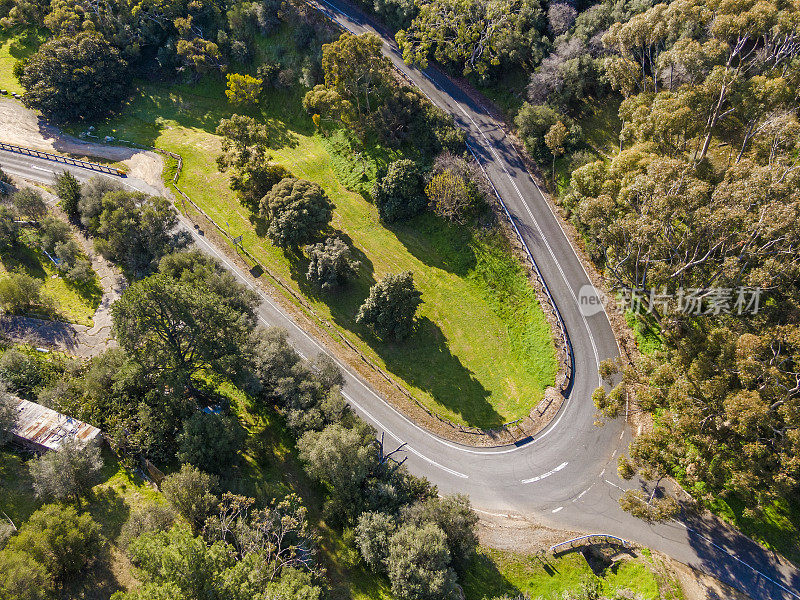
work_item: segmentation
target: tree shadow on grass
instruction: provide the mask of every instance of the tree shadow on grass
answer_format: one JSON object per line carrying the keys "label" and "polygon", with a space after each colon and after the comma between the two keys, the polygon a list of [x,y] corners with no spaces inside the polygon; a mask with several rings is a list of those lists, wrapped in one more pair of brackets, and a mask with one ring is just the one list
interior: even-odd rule
{"label": "tree shadow on grass", "polygon": [[406,222],[397,223],[388,227],[405,246],[412,255],[426,265],[453,273],[463,278],[476,266],[476,258],[471,244],[473,235],[468,227],[450,224],[436,215],[426,213]]}
{"label": "tree shadow on grass", "polygon": [[9,272],[20,271],[37,279],[43,280],[48,276],[39,258],[34,250],[22,244],[18,244],[9,250],[0,253],[0,262],[2,262],[4,269]]}
{"label": "tree shadow on grass", "polygon": [[506,595],[513,598],[521,595],[521,591],[508,580],[498,569],[494,561],[488,556],[478,552],[471,560],[464,574],[461,579],[466,598],[485,599],[499,597]]}
{"label": "tree shadow on grass", "polygon": [[130,508],[125,502],[117,490],[109,487],[100,487],[94,489],[88,500],[87,510],[91,514],[92,518],[100,524],[104,536],[110,540],[116,540],[123,525],[128,519],[130,512]]}

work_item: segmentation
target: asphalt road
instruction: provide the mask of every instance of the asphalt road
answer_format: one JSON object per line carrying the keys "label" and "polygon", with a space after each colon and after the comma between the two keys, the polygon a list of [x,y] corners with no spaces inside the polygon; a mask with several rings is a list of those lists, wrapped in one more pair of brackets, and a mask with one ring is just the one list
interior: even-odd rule
{"label": "asphalt road", "polygon": [[[800,572],[740,534],[718,526],[717,521],[685,520],[652,526],[621,511],[617,503],[622,490],[638,486],[640,481],[624,482],[616,474],[616,457],[626,449],[630,434],[621,420],[597,428],[590,394],[599,384],[597,372],[599,360],[617,355],[618,347],[604,312],[586,317],[578,309],[577,292],[590,281],[560,225],[501,129],[476,105],[441,74],[431,69],[424,73],[403,64],[396,47],[388,43],[383,46],[388,56],[438,105],[452,114],[469,133],[470,143],[513,217],[561,312],[574,347],[575,367],[573,384],[566,402],[550,426],[525,445],[485,449],[460,446],[428,433],[385,402],[359,376],[340,363],[347,379],[343,392],[353,408],[389,440],[407,444],[408,468],[436,484],[442,493],[468,493],[476,509],[489,513],[531,515],[550,526],[596,533],[609,533],[651,547],[712,575],[757,599],[800,599]],[[243,283],[257,290],[263,300],[258,312],[262,324],[285,327],[295,348],[307,358],[327,350],[300,327],[185,219],[181,225],[191,232],[197,245],[223,262]],[[0,151],[0,165],[7,173],[47,184],[66,166],[41,159]],[[325,5],[330,16],[355,32],[373,29],[352,7]],[[160,191],[135,178],[116,178],[129,188],[156,195]],[[93,176],[114,177],[77,167],[68,167],[82,182]],[[347,10],[353,17],[344,17],[339,10]]]}

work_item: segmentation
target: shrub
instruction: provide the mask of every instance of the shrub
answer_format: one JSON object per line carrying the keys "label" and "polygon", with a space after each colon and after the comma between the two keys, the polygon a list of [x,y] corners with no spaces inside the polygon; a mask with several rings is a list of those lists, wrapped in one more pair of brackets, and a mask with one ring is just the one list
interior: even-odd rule
{"label": "shrub", "polygon": [[175,522],[176,514],[174,510],[169,506],[161,504],[153,504],[145,506],[140,506],[136,507],[122,527],[119,538],[121,547],[127,548],[133,540],[146,533],[155,533],[169,530]]}
{"label": "shrub", "polygon": [[24,273],[12,273],[0,278],[0,305],[8,312],[12,314],[22,314],[37,310],[46,311],[52,309],[52,301],[47,297],[43,297],[41,293],[42,282]]}
{"label": "shrub", "polygon": [[177,457],[181,462],[190,464],[204,471],[220,474],[229,469],[237,462],[238,452],[244,442],[245,434],[237,419],[232,416],[221,416],[202,412],[197,412],[184,422],[183,429],[178,438],[178,450]]}
{"label": "shrub", "polygon": [[413,160],[403,159],[391,163],[385,176],[376,181],[371,192],[372,197],[379,210],[380,218],[388,223],[411,218],[424,210],[426,203],[423,187],[423,180],[420,168]]}
{"label": "shrub", "polygon": [[47,600],[53,590],[53,584],[52,579],[44,566],[24,551],[13,551],[9,549],[0,551],[0,600]]}
{"label": "shrub", "polygon": [[316,286],[326,291],[330,291],[343,284],[350,278],[355,275],[361,263],[352,258],[352,252],[345,242],[337,237],[328,237],[325,242],[307,246],[306,251],[309,257],[309,265],[307,273],[307,279]]}
{"label": "shrub", "polygon": [[217,506],[218,499],[213,492],[217,485],[216,478],[190,465],[183,464],[179,472],[166,476],[161,485],[161,489],[171,507],[191,524],[193,528],[198,529]]}
{"label": "shrub", "polygon": [[27,553],[48,570],[57,580],[64,580],[77,573],[96,556],[101,545],[100,528],[88,513],[78,514],[74,507],[54,504],[44,506],[32,514],[28,521],[21,526],[18,534],[11,539],[8,545],[9,549]]}
{"label": "shrub", "polygon": [[33,478],[34,491],[38,497],[51,498],[58,500],[73,499],[77,501],[88,493],[97,480],[103,465],[103,461],[97,444],[91,443],[82,448],[75,439],[71,438],[60,446],[58,450],[48,452],[31,462],[30,471]]}

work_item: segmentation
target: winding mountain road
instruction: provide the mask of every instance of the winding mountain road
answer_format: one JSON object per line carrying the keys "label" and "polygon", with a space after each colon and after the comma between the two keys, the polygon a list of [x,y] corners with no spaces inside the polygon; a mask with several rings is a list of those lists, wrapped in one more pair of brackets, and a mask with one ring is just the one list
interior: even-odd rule
{"label": "winding mountain road", "polygon": [[[446,441],[422,429],[383,400],[362,378],[340,363],[347,379],[343,392],[354,409],[388,439],[407,444],[408,468],[436,484],[442,493],[468,493],[475,508],[488,513],[534,515],[537,520],[554,527],[613,534],[648,546],[709,574],[759,600],[800,600],[800,570],[714,519],[689,518],[652,526],[621,511],[617,502],[623,490],[637,487],[642,482],[621,480],[616,473],[616,457],[625,451],[631,436],[622,419],[597,428],[590,394],[599,385],[598,366],[601,360],[618,355],[618,345],[604,312],[586,316],[579,310],[578,293],[591,281],[551,209],[499,125],[478,105],[436,69],[421,70],[405,65],[392,38],[374,27],[369,18],[340,0],[323,0],[317,7],[354,34],[370,30],[384,38],[384,51],[396,66],[439,107],[451,114],[468,133],[470,146],[497,190],[538,267],[560,311],[574,349],[574,376],[568,396],[552,423],[525,445],[493,448],[473,448]],[[263,299],[258,316],[264,324],[286,327],[298,352],[310,357],[327,350],[304,330],[184,218],[181,225],[191,232],[198,246],[224,263],[242,282],[256,290]],[[0,165],[8,173],[46,184],[66,166],[36,158],[0,151]],[[131,177],[119,180],[128,187],[152,194],[162,193],[145,182]],[[82,182],[99,173],[77,167],[68,167]]]}

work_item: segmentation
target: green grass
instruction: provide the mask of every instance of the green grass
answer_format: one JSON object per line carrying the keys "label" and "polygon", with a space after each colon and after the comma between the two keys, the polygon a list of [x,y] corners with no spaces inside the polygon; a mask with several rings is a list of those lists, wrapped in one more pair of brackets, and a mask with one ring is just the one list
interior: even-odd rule
{"label": "green grass", "polygon": [[[229,190],[227,175],[218,172],[215,161],[221,140],[213,133],[218,121],[231,113],[220,82],[207,81],[197,86],[143,85],[121,118],[98,128],[98,133],[153,145],[182,154],[185,162],[180,184],[202,208],[234,235],[243,235],[244,247],[272,272],[306,296],[319,316],[337,325],[342,333],[381,366],[398,376],[421,402],[442,416],[459,423],[489,428],[525,415],[542,397],[544,388],[553,383],[557,366],[549,328],[520,266],[497,235],[472,235],[464,228],[451,226],[428,214],[388,229],[379,222],[376,207],[346,186],[355,187],[351,166],[356,158],[315,133],[310,118],[301,110],[299,89],[271,92],[255,115],[271,129],[275,158],[297,176],[320,183],[336,205],[333,227],[352,243],[362,266],[357,281],[337,294],[320,294],[305,283],[306,260],[302,255],[287,254],[256,234],[248,214]],[[371,285],[386,273],[411,270],[424,297],[416,333],[404,343],[383,343],[353,320]],[[366,160],[374,162],[393,158],[392,150],[371,149]],[[377,169],[370,165],[363,182],[365,188]]]}
{"label": "green grass", "polygon": [[482,548],[472,563],[462,583],[466,600],[485,600],[506,594],[515,596],[521,594],[544,600],[560,600],[566,591],[576,591],[584,583],[598,581],[603,594],[608,595],[627,589],[636,593],[646,600],[660,600],[658,579],[653,565],[648,558],[628,559],[615,563],[597,577],[581,554],[577,553],[568,554],[558,558],[528,556]]}
{"label": "green grass", "polygon": [[25,58],[32,54],[44,40],[43,36],[33,29],[26,29],[15,28],[5,31],[0,31],[0,89],[4,89],[11,93],[20,94],[24,91],[13,73],[13,68],[16,62]]}
{"label": "green grass", "polygon": [[94,313],[99,305],[102,295],[102,288],[97,277],[93,281],[83,284],[68,283],[59,273],[53,262],[34,246],[35,232],[25,230],[22,234],[21,244],[0,252],[0,277],[9,272],[22,272],[42,281],[42,294],[54,301],[55,315],[30,315],[33,316],[52,317],[81,325],[92,326]]}

